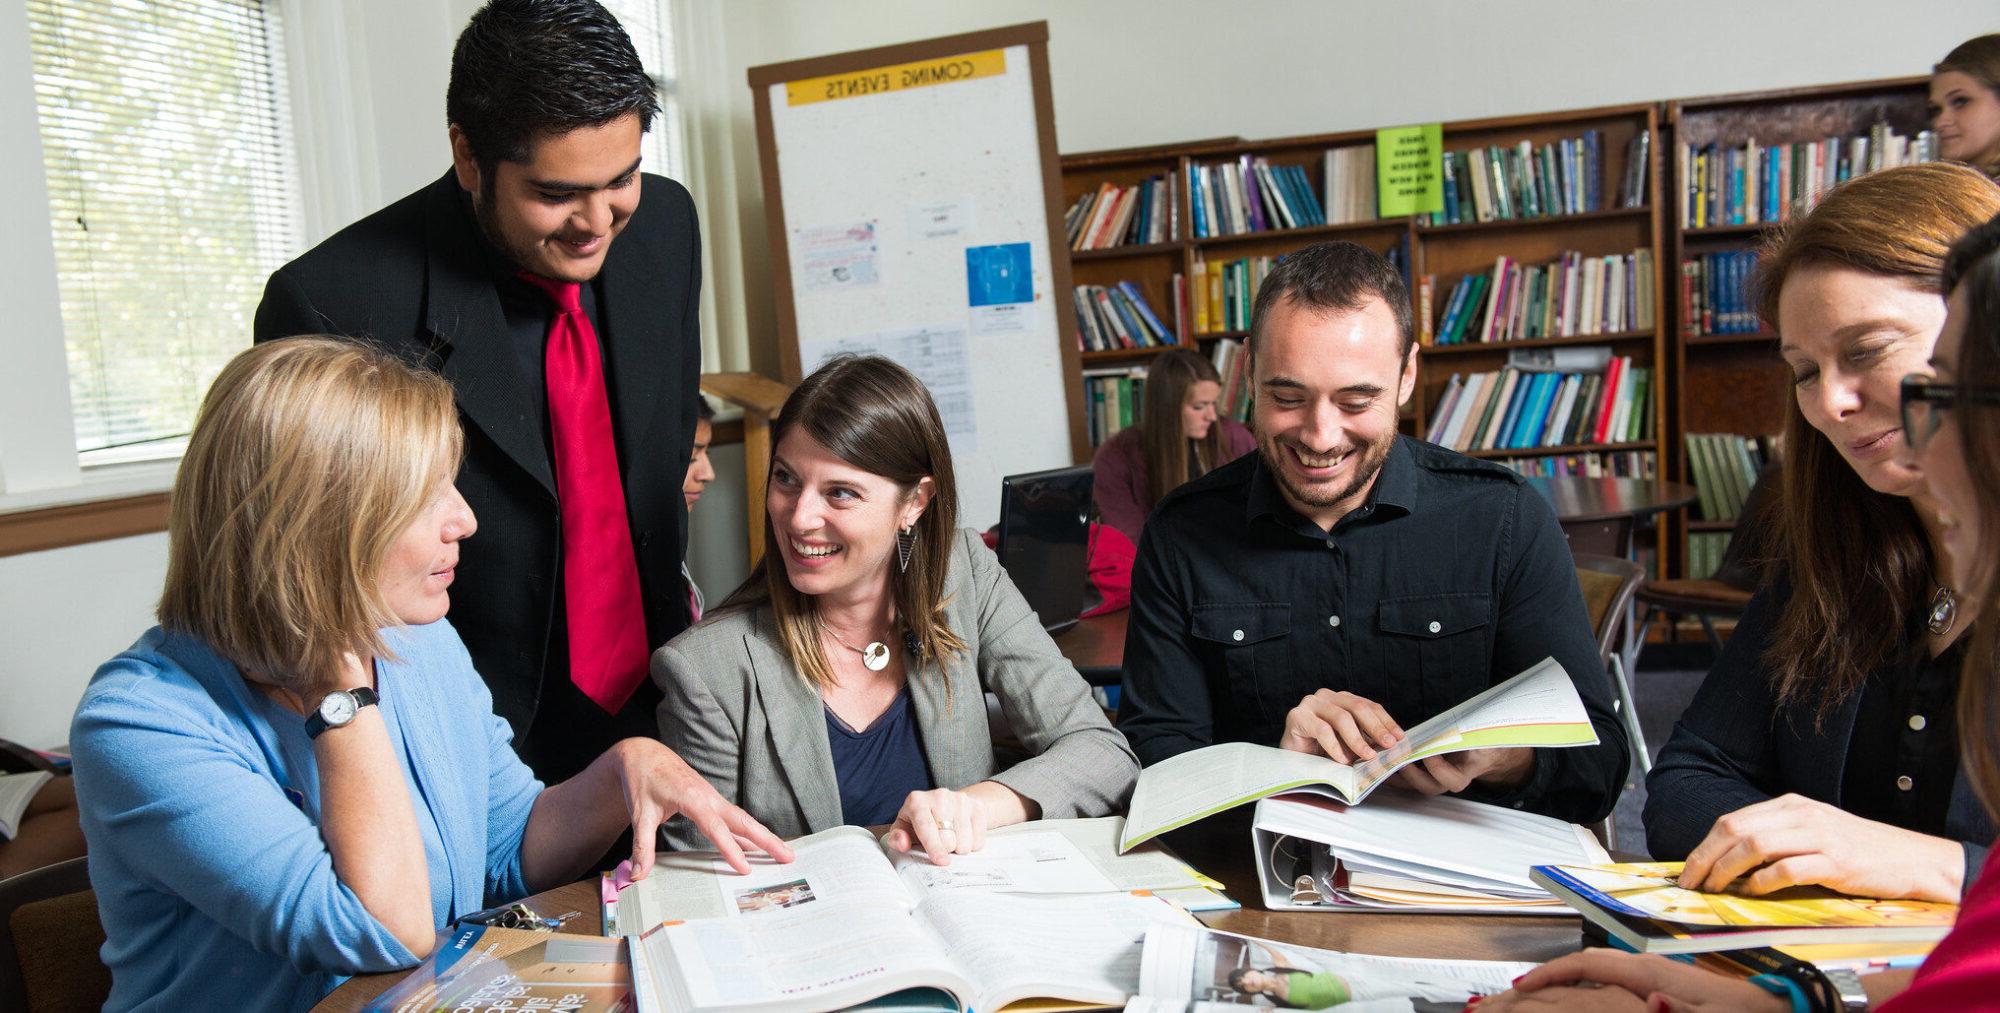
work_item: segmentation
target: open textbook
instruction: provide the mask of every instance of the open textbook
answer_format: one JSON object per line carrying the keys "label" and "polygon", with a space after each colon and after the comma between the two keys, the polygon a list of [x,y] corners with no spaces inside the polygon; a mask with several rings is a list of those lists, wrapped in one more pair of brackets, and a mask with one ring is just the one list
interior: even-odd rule
{"label": "open textbook", "polygon": [[1956,904],[1905,899],[1894,900],[1849,896],[1818,886],[1798,886],[1760,896],[1692,891],[1677,885],[1684,862],[1534,867],[1529,875],[1620,945],[1639,952],[1689,953],[1796,944],[1843,943],[1896,944],[1939,940],[1952,928],[1958,909]]}
{"label": "open textbook", "polygon": [[1369,760],[1348,764],[1320,756],[1249,743],[1226,743],[1190,751],[1146,768],[1139,777],[1129,809],[1120,849],[1129,849],[1157,835],[1233,807],[1283,792],[1314,791],[1353,805],[1360,802],[1398,770],[1425,757],[1478,748],[1545,748],[1593,745],[1600,741],[1567,673],[1552,657],[1408,730],[1402,740]]}
{"label": "open textbook", "polygon": [[40,789],[54,777],[44,770],[0,775],[0,840],[10,840],[18,834],[24,813]]}
{"label": "open textbook", "polygon": [[[1030,821],[990,832],[982,851],[953,857],[950,866],[933,866],[922,856],[897,853],[859,828],[836,829],[795,841],[799,859],[790,865],[759,866],[751,877],[738,877],[710,852],[662,853],[650,877],[635,882],[606,875],[603,921],[607,935],[638,935],[666,921],[731,916],[748,908],[782,907],[802,894],[846,889],[851,882],[876,883],[888,871],[910,898],[935,889],[977,888],[998,892],[1033,894],[1149,892],[1190,911],[1230,910],[1240,906],[1221,893],[1222,886],[1158,845],[1123,854],[1116,851],[1123,817]],[[787,891],[788,882],[801,879],[807,884]]]}
{"label": "open textbook", "polygon": [[1533,964],[1490,961],[1392,958],[1305,948],[1178,923],[1151,925],[1145,938],[1138,993],[1125,1006],[1126,1013],[1232,1013],[1248,1006],[1305,1009],[1337,1008],[1340,1013],[1400,1013],[1462,1010],[1470,998],[1505,991],[1513,978],[1533,968]]}
{"label": "open textbook", "polygon": [[[1023,1000],[1053,1000],[1096,1005],[1120,1005],[1136,991],[1141,943],[1148,925],[1159,920],[1193,920],[1183,910],[1143,890],[1122,889],[1073,840],[1043,824],[1044,829],[992,834],[981,852],[954,856],[947,866],[884,851],[871,833],[855,826],[837,828],[792,841],[796,861],[782,865],[756,855],[749,876],[736,875],[711,852],[664,855],[643,892],[628,888],[618,902],[618,930],[629,938],[638,1009],[671,1013],[832,1009],[924,989],[948,994],[953,1006],[989,1012]],[[1186,867],[1168,856],[1151,863],[1163,887],[1187,883]]]}
{"label": "open textbook", "polygon": [[1317,794],[1284,795],[1259,800],[1252,824],[1262,897],[1271,910],[1440,912],[1572,915],[1574,911],[1529,878],[1533,865],[1609,863],[1610,857],[1587,828],[1541,815],[1449,796],[1427,797],[1391,788],[1362,806],[1348,806]]}

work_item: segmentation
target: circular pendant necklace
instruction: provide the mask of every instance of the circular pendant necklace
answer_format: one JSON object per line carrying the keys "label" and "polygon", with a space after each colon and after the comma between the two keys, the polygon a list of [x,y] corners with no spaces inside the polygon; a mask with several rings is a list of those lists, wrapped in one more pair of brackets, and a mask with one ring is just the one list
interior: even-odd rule
{"label": "circular pendant necklace", "polygon": [[826,631],[843,647],[860,654],[864,665],[868,670],[878,672],[886,669],[891,659],[890,649],[884,641],[872,641],[864,648],[857,648],[848,643],[835,631],[829,626]]}
{"label": "circular pendant necklace", "polygon": [[1951,630],[1955,622],[1957,601],[1955,593],[1951,588],[1940,586],[1932,599],[1927,617],[1927,627],[1932,634],[1942,636]]}

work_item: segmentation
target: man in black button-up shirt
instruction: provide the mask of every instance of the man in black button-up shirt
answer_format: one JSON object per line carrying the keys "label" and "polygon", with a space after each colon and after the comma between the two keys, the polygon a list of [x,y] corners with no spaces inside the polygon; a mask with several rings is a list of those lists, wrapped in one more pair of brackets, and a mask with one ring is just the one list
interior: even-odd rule
{"label": "man in black button-up shirt", "polygon": [[1350,759],[1370,757],[1408,728],[1553,655],[1570,675],[1601,741],[1597,746],[1546,750],[1485,749],[1433,757],[1398,772],[1397,783],[1431,794],[1449,792],[1587,823],[1610,812],[1627,771],[1627,740],[1616,718],[1566,543],[1548,504],[1511,470],[1395,434],[1397,410],[1413,391],[1417,369],[1407,293],[1399,274],[1381,257],[1350,243],[1323,243],[1291,255],[1266,279],[1253,312],[1254,423],[1260,451],[1218,469],[1165,497],[1144,528],[1134,572],[1119,725],[1146,764],[1220,741],[1253,741]]}

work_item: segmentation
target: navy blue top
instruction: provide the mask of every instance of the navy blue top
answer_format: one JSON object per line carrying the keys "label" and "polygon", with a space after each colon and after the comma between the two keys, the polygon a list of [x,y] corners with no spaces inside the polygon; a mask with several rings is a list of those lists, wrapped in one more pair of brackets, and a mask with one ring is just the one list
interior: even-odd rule
{"label": "navy blue top", "polygon": [[892,823],[909,793],[934,788],[906,690],[900,690],[888,708],[866,731],[853,731],[829,709],[825,711],[828,739],[845,823],[864,827]]}

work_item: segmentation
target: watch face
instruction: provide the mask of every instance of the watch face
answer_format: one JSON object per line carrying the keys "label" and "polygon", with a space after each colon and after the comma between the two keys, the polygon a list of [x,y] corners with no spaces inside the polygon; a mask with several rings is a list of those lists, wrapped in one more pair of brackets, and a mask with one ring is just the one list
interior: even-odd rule
{"label": "watch face", "polygon": [[354,699],[347,691],[336,691],[325,697],[319,707],[319,716],[329,727],[339,727],[351,722],[357,711]]}

